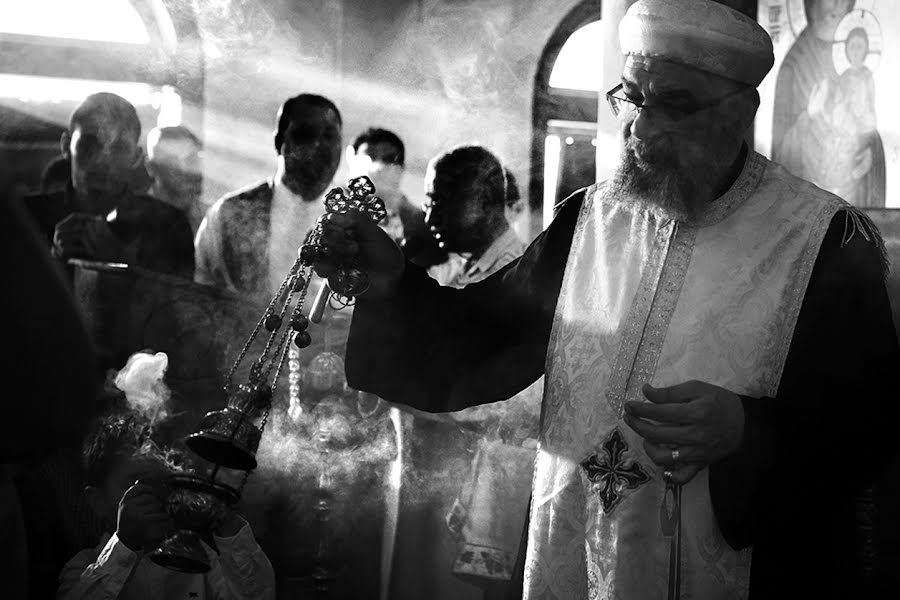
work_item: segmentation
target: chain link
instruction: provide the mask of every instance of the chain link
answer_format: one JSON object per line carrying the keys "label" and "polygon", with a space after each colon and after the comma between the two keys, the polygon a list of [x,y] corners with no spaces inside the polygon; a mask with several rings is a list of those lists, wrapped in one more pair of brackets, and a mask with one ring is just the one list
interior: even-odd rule
{"label": "chain link", "polygon": [[[227,391],[233,382],[233,378],[234,374],[246,355],[264,325],[265,321],[270,314],[273,314],[273,310],[284,292],[285,288],[295,275],[299,267],[300,262],[298,258],[292,266],[288,274],[280,285],[278,291],[269,303],[266,309],[243,346],[238,356],[226,376],[226,384],[223,388]],[[266,355],[270,348],[275,332],[272,332],[268,343],[260,358],[261,359]]]}
{"label": "chain link", "polygon": [[[256,383],[267,381],[273,375],[270,387],[270,402],[266,407],[260,420],[259,431],[263,432],[268,422],[280,376],[289,354],[290,345],[295,337],[292,325],[293,320],[302,314],[313,271],[310,263],[304,263],[299,254],[289,272],[282,282],[226,375],[225,391],[230,392],[233,386],[233,378],[268,319],[276,314],[276,307],[282,302],[278,315],[280,322],[270,333],[263,349],[251,369],[251,382]],[[361,177],[351,180],[349,186],[351,193],[348,199],[341,188],[332,190],[326,200],[326,213],[320,216],[314,227],[306,236],[304,246],[309,245],[319,249],[324,223],[328,214],[344,212],[349,209],[362,210],[377,222],[384,218],[386,211],[382,201],[373,195],[376,190],[368,178]],[[338,310],[353,305],[353,296],[333,292],[328,300],[333,309]],[[238,494],[241,495],[252,471],[246,471],[238,488]],[[299,277],[304,277],[301,289],[296,289]],[[299,296],[296,305],[291,309],[295,293]],[[290,311],[291,318],[288,322],[284,320]],[[342,265],[348,273],[351,265]],[[369,287],[367,282],[361,289]]]}

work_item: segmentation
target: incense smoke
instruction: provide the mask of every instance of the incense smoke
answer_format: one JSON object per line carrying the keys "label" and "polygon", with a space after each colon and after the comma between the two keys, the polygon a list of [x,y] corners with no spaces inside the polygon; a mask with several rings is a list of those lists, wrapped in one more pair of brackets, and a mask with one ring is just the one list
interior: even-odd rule
{"label": "incense smoke", "polygon": [[130,356],[124,368],[115,375],[114,383],[116,387],[123,392],[129,408],[147,417],[151,424],[155,424],[169,416],[169,410],[168,403],[172,393],[164,382],[164,378],[168,365],[168,357],[165,353],[159,352],[154,354],[140,352]]}

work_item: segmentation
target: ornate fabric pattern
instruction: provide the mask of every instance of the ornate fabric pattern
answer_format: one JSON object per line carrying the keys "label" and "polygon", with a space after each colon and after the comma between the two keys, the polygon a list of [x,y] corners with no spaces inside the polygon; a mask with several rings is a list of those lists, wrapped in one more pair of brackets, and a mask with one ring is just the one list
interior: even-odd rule
{"label": "ornate fabric pattern", "polygon": [[666,249],[675,224],[657,230],[657,243],[651,247],[655,253],[646,260],[648,265],[632,303],[631,311],[625,323],[623,337],[611,376],[608,381],[605,396],[619,418],[623,418],[626,395],[641,344],[656,292],[660,282]]}
{"label": "ornate fabric pattern", "polygon": [[516,557],[510,552],[490,546],[482,546],[464,542],[453,564],[453,573],[460,575],[470,575],[492,579],[508,581],[511,577]]}
{"label": "ornate fabric pattern", "polygon": [[273,195],[273,183],[268,180],[227,195],[217,201],[207,214],[197,236],[197,266],[195,277],[198,282],[217,287],[252,298],[262,295],[260,291],[266,289],[266,275],[268,268],[267,244],[270,234],[269,219]]}
{"label": "ornate fabric pattern", "polygon": [[[835,212],[846,206],[841,200],[797,179],[756,153],[750,153],[740,178],[694,227],[662,220],[636,204],[610,200],[598,186],[587,193],[573,239],[548,350],[541,442],[536,464],[525,580],[526,598],[605,599],[666,598],[669,540],[661,531],[659,513],[665,486],[659,473],[643,450],[642,440],[620,421],[621,401],[640,398],[641,385],[667,386],[697,378],[741,394],[775,397],[799,309],[823,236]],[[708,492],[708,471],[703,470],[682,489],[682,596],[709,599],[746,598],[751,552],[734,552],[725,542],[715,520]],[[596,450],[614,439],[619,459],[609,455],[609,464],[646,465],[648,480],[632,488],[618,486],[619,495],[603,494],[603,459]]]}

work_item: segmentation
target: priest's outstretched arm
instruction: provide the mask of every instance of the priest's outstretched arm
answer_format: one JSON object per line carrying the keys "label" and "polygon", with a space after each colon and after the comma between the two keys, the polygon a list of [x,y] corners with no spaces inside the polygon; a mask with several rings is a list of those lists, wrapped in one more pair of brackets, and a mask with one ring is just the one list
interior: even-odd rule
{"label": "priest's outstretched arm", "polygon": [[417,266],[407,263],[395,293],[384,299],[358,298],[347,348],[347,377],[351,386],[375,393],[387,400],[430,412],[456,411],[473,405],[506,399],[524,389],[543,374],[546,349],[571,238],[584,193],[576,193],[565,203],[551,226],[531,244],[522,257],[487,279],[460,290],[441,286]]}

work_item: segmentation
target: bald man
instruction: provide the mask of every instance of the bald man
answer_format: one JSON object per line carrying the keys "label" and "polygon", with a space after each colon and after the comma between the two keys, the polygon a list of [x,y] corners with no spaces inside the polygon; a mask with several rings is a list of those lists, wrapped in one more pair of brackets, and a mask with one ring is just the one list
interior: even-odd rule
{"label": "bald man", "polygon": [[61,135],[61,149],[71,168],[70,178],[63,189],[25,197],[26,207],[51,246],[53,254],[62,261],[74,258],[128,264],[189,279],[193,277],[193,238],[190,225],[184,212],[144,193],[150,184],[140,145],[141,125],[135,108],[126,99],[111,93],[97,93],[86,98],[72,113],[68,129]]}

